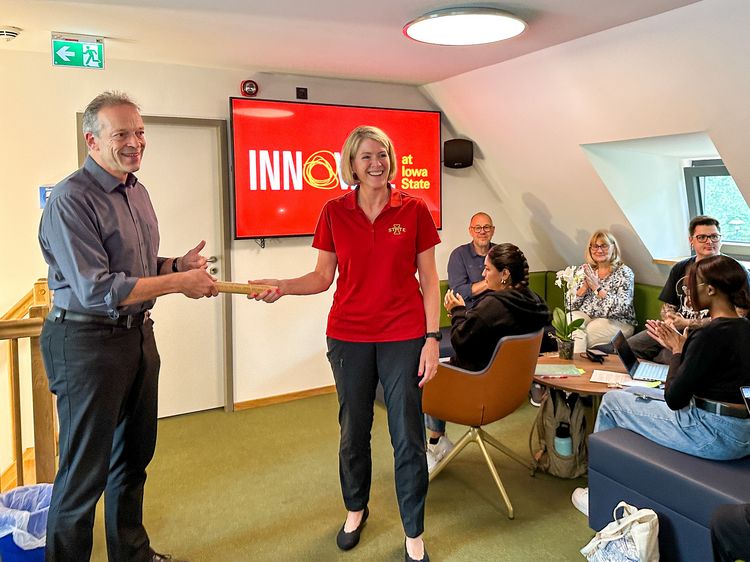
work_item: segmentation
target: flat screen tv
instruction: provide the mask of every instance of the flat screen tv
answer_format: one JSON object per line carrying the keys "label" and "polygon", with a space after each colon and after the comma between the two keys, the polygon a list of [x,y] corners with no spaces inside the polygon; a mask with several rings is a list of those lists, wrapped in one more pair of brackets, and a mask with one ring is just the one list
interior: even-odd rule
{"label": "flat screen tv", "polygon": [[346,136],[358,125],[374,125],[384,130],[393,141],[397,157],[397,172],[393,182],[396,188],[421,198],[427,203],[437,227],[441,228],[441,175],[440,158],[441,136],[441,114],[437,111],[428,111],[320,104],[238,98],[230,98],[232,149],[235,239],[262,238],[312,235],[320,212],[326,201],[347,193],[350,187],[341,180],[339,168],[340,152]]}

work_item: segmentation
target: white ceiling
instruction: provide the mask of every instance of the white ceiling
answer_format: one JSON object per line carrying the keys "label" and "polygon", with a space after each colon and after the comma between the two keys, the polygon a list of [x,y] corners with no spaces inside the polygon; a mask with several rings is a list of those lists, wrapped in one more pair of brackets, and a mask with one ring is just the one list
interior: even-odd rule
{"label": "white ceiling", "polygon": [[406,39],[400,31],[405,23],[431,10],[472,4],[454,0],[228,0],[93,0],[74,2],[58,0],[2,0],[0,24],[23,28],[22,34],[10,43],[0,42],[0,49],[50,52],[50,31],[106,36],[106,60],[125,59],[237,69],[381,81],[420,85],[449,77],[696,2],[697,0],[521,0],[481,3],[509,11],[527,21],[528,27],[522,36],[486,46],[452,47],[424,45]]}

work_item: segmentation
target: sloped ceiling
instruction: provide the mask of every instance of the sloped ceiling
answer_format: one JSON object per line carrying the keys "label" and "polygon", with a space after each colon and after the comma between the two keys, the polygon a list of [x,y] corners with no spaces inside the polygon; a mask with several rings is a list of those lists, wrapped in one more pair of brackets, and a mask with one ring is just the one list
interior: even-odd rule
{"label": "sloped ceiling", "polygon": [[383,0],[373,3],[344,0],[284,0],[262,1],[227,0],[93,0],[74,2],[55,0],[3,0],[0,24],[23,28],[23,34],[11,42],[0,44],[0,49],[50,52],[50,31],[106,36],[107,58],[182,64],[215,68],[228,68],[392,82],[421,85],[510,59],[574,39],[690,4],[697,0],[522,0],[482,4],[507,10],[528,21],[528,28],[523,35],[508,41],[485,46],[447,47],[419,44],[405,38],[400,31],[405,23],[430,11],[457,6],[455,2],[443,0]]}

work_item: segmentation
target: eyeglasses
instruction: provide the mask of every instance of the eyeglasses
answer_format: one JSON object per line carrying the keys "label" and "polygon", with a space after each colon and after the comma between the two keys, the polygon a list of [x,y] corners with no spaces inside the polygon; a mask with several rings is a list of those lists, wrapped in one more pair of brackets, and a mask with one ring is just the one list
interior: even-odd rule
{"label": "eyeglasses", "polygon": [[708,239],[712,242],[716,242],[720,240],[722,235],[718,233],[711,234],[700,234],[693,236],[697,241],[701,243],[705,243]]}
{"label": "eyeglasses", "polygon": [[589,247],[593,251],[606,251],[610,248],[610,244],[594,244]]}
{"label": "eyeglasses", "polygon": [[492,225],[477,225],[470,228],[476,233],[487,232],[491,232],[495,227]]}
{"label": "eyeglasses", "polygon": [[[682,285],[681,288],[683,293],[688,295],[690,291],[688,286],[686,285]],[[701,282],[696,284],[696,288],[702,286],[708,285],[708,283],[706,282]]]}

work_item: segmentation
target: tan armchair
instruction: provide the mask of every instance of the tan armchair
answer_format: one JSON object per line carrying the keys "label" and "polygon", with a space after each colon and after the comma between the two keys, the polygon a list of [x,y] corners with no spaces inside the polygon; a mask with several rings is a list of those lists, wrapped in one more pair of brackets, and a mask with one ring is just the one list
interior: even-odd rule
{"label": "tan armchair", "polygon": [[508,511],[508,517],[513,520],[514,514],[512,505],[486,447],[487,442],[528,469],[533,476],[533,470],[529,462],[518,455],[483,430],[482,426],[498,421],[513,412],[526,401],[537,361],[543,335],[543,330],[534,333],[504,337],[499,341],[488,366],[483,371],[473,372],[450,365],[440,363],[436,377],[423,388],[423,411],[434,417],[454,423],[469,426],[469,430],[463,435],[454,448],[434,469],[430,476],[431,481],[461,452],[467,444],[474,442],[479,446]]}

